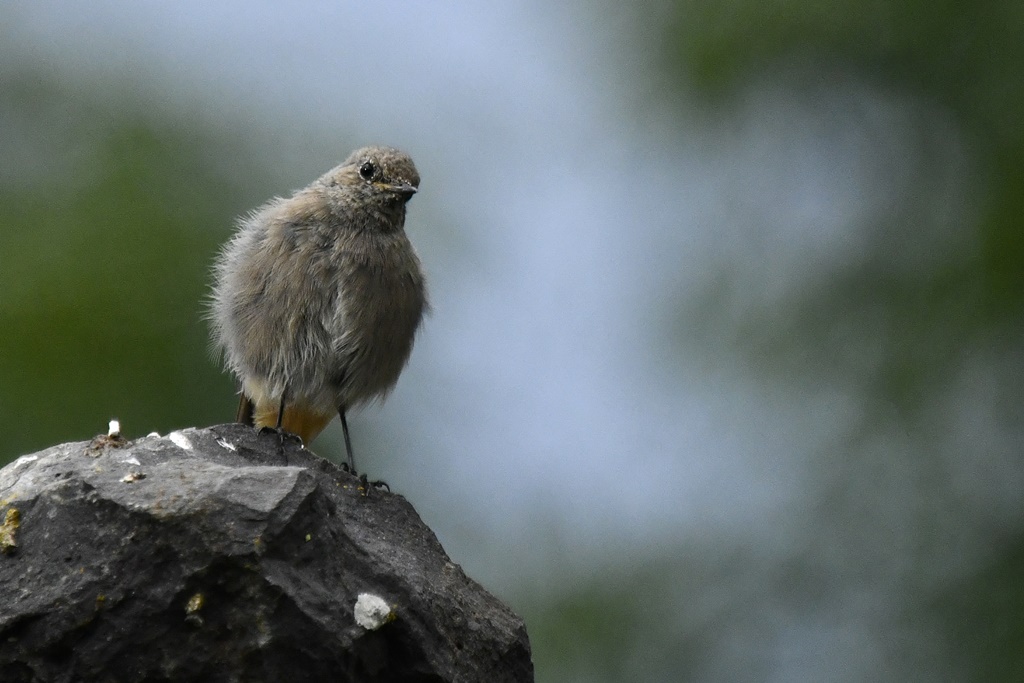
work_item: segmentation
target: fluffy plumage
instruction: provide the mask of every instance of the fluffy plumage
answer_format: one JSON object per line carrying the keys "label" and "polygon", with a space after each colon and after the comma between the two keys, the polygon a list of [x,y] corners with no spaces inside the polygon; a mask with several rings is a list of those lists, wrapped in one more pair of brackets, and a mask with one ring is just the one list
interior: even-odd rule
{"label": "fluffy plumage", "polygon": [[416,331],[427,307],[424,278],[418,257],[404,231],[407,200],[418,190],[419,176],[408,155],[388,147],[367,147],[353,152],[345,162],[287,198],[275,198],[239,222],[237,233],[225,246],[216,263],[210,315],[215,346],[223,352],[227,367],[240,379],[244,402],[251,401],[252,422],[258,427],[280,427],[310,442],[334,417],[357,405],[385,395],[393,387],[411,352]]}

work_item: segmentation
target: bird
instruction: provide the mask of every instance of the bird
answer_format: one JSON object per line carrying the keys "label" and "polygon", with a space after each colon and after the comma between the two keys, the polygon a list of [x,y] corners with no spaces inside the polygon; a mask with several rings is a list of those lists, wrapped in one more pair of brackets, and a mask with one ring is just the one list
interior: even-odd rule
{"label": "bird", "polygon": [[276,197],[237,221],[236,231],[216,257],[208,312],[214,348],[222,355],[227,368],[236,376],[241,390],[237,421],[299,436],[304,444],[309,444],[338,414],[342,425],[349,470],[356,471],[346,414],[357,406],[385,397],[396,383],[411,354],[415,337],[429,305],[422,264],[404,229],[408,201],[419,190],[420,176],[410,156],[393,147],[369,146],[354,150],[345,161],[286,198]]}

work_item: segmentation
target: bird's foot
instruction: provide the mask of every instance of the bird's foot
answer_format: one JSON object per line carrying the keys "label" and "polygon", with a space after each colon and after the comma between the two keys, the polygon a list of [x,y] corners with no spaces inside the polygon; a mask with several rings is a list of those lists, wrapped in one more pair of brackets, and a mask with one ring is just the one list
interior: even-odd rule
{"label": "bird's foot", "polygon": [[297,442],[300,447],[303,445],[301,437],[286,431],[281,428],[270,426],[262,426],[257,429],[257,433],[261,436],[271,434],[277,436],[277,444],[278,456],[284,458],[285,456],[285,447],[288,441]]}
{"label": "bird's foot", "polygon": [[302,438],[296,434],[287,431],[282,428],[271,426],[262,426],[257,428],[256,432],[260,435],[272,434],[277,436],[282,442],[289,441],[294,441],[302,444]]}
{"label": "bird's foot", "polygon": [[370,481],[365,473],[361,474],[356,473],[347,463],[342,463],[341,467],[345,472],[357,477],[360,483],[359,489],[366,495],[372,488],[385,489],[390,493],[391,491],[390,487],[384,480],[376,480]]}

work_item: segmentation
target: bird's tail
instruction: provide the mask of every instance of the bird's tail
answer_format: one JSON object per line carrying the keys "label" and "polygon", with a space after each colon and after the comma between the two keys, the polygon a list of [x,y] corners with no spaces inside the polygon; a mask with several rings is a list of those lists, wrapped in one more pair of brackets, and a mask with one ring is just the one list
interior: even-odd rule
{"label": "bird's tail", "polygon": [[250,426],[254,426],[254,421],[255,405],[244,393],[240,393],[240,400],[236,416],[236,422]]}

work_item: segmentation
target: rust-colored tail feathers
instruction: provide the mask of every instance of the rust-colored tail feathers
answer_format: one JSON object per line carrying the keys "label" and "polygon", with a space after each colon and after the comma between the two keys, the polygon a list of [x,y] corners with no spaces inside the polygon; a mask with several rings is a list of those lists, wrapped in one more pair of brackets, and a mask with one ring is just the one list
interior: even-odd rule
{"label": "rust-colored tail feathers", "polygon": [[254,404],[244,393],[240,393],[240,400],[236,415],[236,422],[250,426],[254,426]]}

